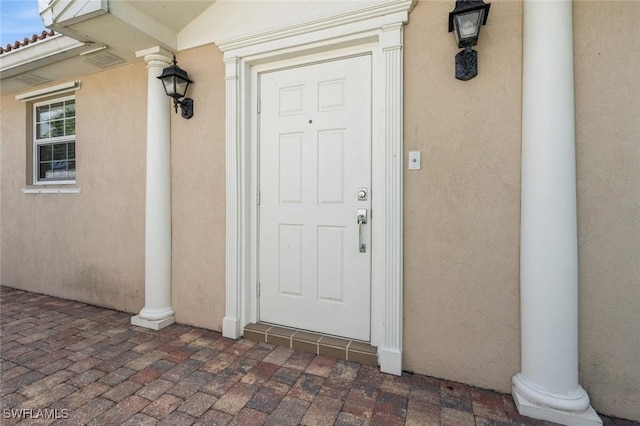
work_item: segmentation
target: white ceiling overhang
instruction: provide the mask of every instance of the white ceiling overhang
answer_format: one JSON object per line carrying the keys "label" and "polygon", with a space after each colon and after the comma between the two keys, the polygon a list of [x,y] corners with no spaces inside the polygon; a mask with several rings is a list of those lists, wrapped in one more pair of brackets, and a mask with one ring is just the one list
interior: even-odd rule
{"label": "white ceiling overhang", "polygon": [[74,78],[112,67],[140,60],[134,52],[156,46],[160,46],[170,51],[177,51],[177,38],[180,31],[213,4],[215,0],[184,0],[162,1],[138,0],[39,0],[40,13],[45,25],[59,35],[0,54],[0,74],[2,95],[20,92],[48,82]]}

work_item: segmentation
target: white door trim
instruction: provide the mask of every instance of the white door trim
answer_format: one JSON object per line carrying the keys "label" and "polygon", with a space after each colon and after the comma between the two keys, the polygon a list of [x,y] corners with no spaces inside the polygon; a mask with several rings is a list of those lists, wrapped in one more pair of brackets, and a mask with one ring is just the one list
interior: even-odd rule
{"label": "white door trim", "polygon": [[372,230],[372,299],[371,344],[378,347],[378,360],[382,371],[401,375],[402,363],[403,203],[403,65],[402,55],[403,27],[416,0],[395,0],[382,2],[362,9],[236,39],[215,42],[224,54],[226,77],[225,137],[226,159],[226,311],[223,321],[223,336],[231,338],[240,338],[244,325],[257,320],[257,299],[255,295],[257,271],[257,208],[257,178],[256,127],[257,99],[256,82],[258,70],[262,70],[367,52],[373,57],[372,132],[372,210],[374,226]]}

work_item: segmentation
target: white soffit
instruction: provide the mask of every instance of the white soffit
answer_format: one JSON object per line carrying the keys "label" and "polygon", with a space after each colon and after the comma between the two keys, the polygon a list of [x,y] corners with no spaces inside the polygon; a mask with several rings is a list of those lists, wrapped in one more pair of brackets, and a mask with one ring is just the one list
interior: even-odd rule
{"label": "white soffit", "polygon": [[76,56],[85,51],[95,49],[97,44],[81,42],[61,34],[58,34],[52,37],[47,37],[46,39],[33,44],[27,45],[3,54],[0,61],[0,70],[3,79],[10,77],[55,63],[67,58]]}
{"label": "white soffit", "polygon": [[46,27],[51,28],[60,25],[64,27],[74,23],[107,13],[108,9],[108,0],[38,0],[39,8],[39,13]]}
{"label": "white soffit", "polygon": [[[110,8],[109,12],[111,16],[117,18],[131,27],[144,33],[166,46],[170,48],[175,48],[176,44],[176,32],[163,22],[133,6],[130,2],[122,1],[110,1]],[[126,40],[109,41],[110,44],[117,45],[126,44]],[[156,7],[162,7],[163,2],[147,2]],[[111,34],[112,36],[117,34]]]}
{"label": "white soffit", "polygon": [[[177,33],[213,4],[215,0],[196,0],[162,1],[136,0],[129,0],[128,3],[154,20],[161,23],[170,29],[173,33]],[[112,9],[115,3],[122,3],[122,0],[111,0],[110,6]]]}

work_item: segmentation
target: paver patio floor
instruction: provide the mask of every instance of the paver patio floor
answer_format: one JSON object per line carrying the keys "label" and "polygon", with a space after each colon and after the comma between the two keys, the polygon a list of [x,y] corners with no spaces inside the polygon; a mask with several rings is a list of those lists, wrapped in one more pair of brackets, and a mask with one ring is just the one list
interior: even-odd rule
{"label": "paver patio floor", "polygon": [[[157,332],[131,325],[129,314],[0,286],[2,424],[181,425],[403,425],[543,425],[548,423],[519,416],[511,396],[422,375],[406,373],[399,377],[382,373],[376,368],[241,339],[231,341],[215,331],[175,324]],[[603,417],[605,424],[632,424],[628,422]]]}

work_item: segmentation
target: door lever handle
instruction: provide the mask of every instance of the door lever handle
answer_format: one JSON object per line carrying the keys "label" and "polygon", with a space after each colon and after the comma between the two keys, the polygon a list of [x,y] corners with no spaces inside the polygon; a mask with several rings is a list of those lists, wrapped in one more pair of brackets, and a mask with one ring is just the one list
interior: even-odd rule
{"label": "door lever handle", "polygon": [[366,252],[366,245],[363,241],[363,235],[362,226],[367,224],[367,209],[357,209],[357,221],[359,229],[359,252],[364,253]]}

